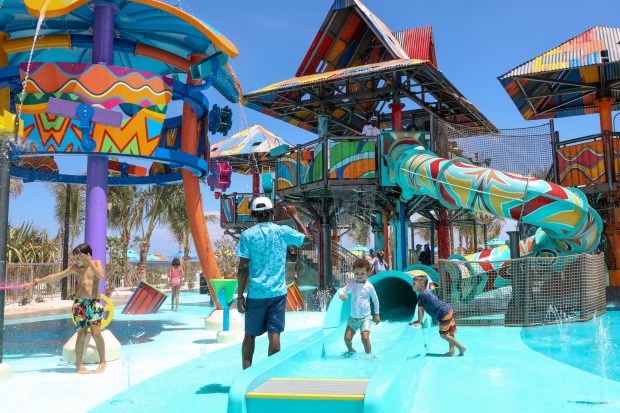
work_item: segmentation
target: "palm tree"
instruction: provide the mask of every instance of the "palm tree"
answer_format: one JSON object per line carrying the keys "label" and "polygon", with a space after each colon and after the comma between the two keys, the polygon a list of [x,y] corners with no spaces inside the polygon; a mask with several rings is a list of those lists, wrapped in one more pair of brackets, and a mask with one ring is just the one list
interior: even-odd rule
{"label": "palm tree", "polygon": [[[190,258],[191,241],[191,230],[186,208],[185,203],[184,189],[182,184],[169,185],[170,193],[166,200],[166,205],[161,218],[161,222],[167,224],[169,231],[179,244],[179,250],[183,250],[184,254],[183,259],[188,262]],[[205,216],[206,223],[215,223],[219,222],[219,217],[215,215],[210,214]]]}
{"label": "palm tree", "polygon": [[155,227],[163,218],[168,207],[169,199],[176,189],[173,185],[163,186],[153,185],[138,192],[136,207],[136,219],[138,219],[141,236],[135,239],[139,246],[139,250],[140,260],[138,264],[139,273],[142,280],[146,279],[146,262],[150,244],[150,239]]}
{"label": "palm tree", "polygon": [[[81,235],[85,220],[85,190],[83,185],[72,185],[70,195],[69,208],[70,206],[69,225],[69,245],[74,245],[77,238]],[[56,183],[48,183],[46,186],[53,196],[55,200],[54,213],[55,218],[61,229],[60,234],[61,239],[64,234],[66,210],[66,197],[67,185]]]}

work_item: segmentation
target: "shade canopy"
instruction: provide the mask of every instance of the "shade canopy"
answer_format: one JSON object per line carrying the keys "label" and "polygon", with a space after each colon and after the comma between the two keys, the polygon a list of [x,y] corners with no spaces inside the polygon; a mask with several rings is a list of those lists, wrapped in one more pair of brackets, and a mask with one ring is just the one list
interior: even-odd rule
{"label": "shade canopy", "polygon": [[[172,258],[177,258],[182,259],[185,257],[185,253],[182,251],[178,251],[177,253],[172,256]],[[190,261],[196,261],[198,260],[198,256],[194,253],[190,252],[189,255]]]}
{"label": "shade canopy", "polygon": [[269,153],[271,149],[284,145],[290,147],[294,146],[260,125],[254,125],[212,145],[211,150],[211,159],[224,160],[230,162],[235,172],[246,173],[256,164],[259,166],[274,166],[274,161],[270,158]]}
{"label": "shade canopy", "polygon": [[596,26],[506,73],[498,78],[524,118],[530,120],[566,117],[598,113],[599,109],[595,104],[596,98],[614,98],[615,102],[610,110],[620,110],[620,28]]}
{"label": "shade canopy", "polygon": [[130,261],[139,261],[140,258],[139,253],[136,252],[132,250],[128,250],[127,253],[127,259]]}
{"label": "shade canopy", "polygon": [[360,252],[367,253],[371,250],[361,245],[357,244],[350,249],[351,252]]}

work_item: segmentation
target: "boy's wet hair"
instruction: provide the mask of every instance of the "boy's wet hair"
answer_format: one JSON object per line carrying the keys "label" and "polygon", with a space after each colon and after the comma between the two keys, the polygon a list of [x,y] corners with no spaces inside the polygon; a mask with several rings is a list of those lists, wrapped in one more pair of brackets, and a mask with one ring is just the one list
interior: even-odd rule
{"label": "boy's wet hair", "polygon": [[428,277],[426,276],[416,276],[415,278],[414,276],[414,281],[416,278],[424,280],[423,281],[424,287],[426,289],[428,286]]}
{"label": "boy's wet hair", "polygon": [[363,258],[358,258],[354,261],[353,265],[353,269],[358,268],[365,268],[366,270],[370,270],[370,263],[367,259]]}
{"label": "boy's wet hair", "polygon": [[173,258],[171,265],[177,267],[175,266],[180,266],[180,259],[178,257],[174,257],[176,258]]}
{"label": "boy's wet hair", "polygon": [[72,254],[75,255],[81,253],[92,256],[92,249],[90,245],[86,243],[83,243],[78,245],[72,250]]}

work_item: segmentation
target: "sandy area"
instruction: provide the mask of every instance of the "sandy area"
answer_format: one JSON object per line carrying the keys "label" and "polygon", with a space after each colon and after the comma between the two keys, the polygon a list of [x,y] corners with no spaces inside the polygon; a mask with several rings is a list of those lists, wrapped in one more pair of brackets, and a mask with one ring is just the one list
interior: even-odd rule
{"label": "sandy area", "polygon": [[[33,315],[44,315],[45,313],[54,314],[70,313],[73,300],[62,300],[58,297],[52,299],[48,298],[41,302],[35,302],[34,300],[24,306],[17,303],[6,304],[4,309],[6,318],[18,318],[27,317]],[[130,298],[134,291],[122,291],[118,292],[114,291],[110,297],[116,306],[125,302]]]}

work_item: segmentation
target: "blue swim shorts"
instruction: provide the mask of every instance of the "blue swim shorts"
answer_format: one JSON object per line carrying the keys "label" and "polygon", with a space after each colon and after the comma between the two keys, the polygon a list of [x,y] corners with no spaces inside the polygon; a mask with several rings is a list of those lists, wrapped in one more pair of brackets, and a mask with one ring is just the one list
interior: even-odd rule
{"label": "blue swim shorts", "polygon": [[252,336],[259,336],[267,332],[273,334],[279,334],[284,331],[285,323],[286,299],[286,295],[276,297],[260,299],[246,298],[245,326],[245,332]]}

